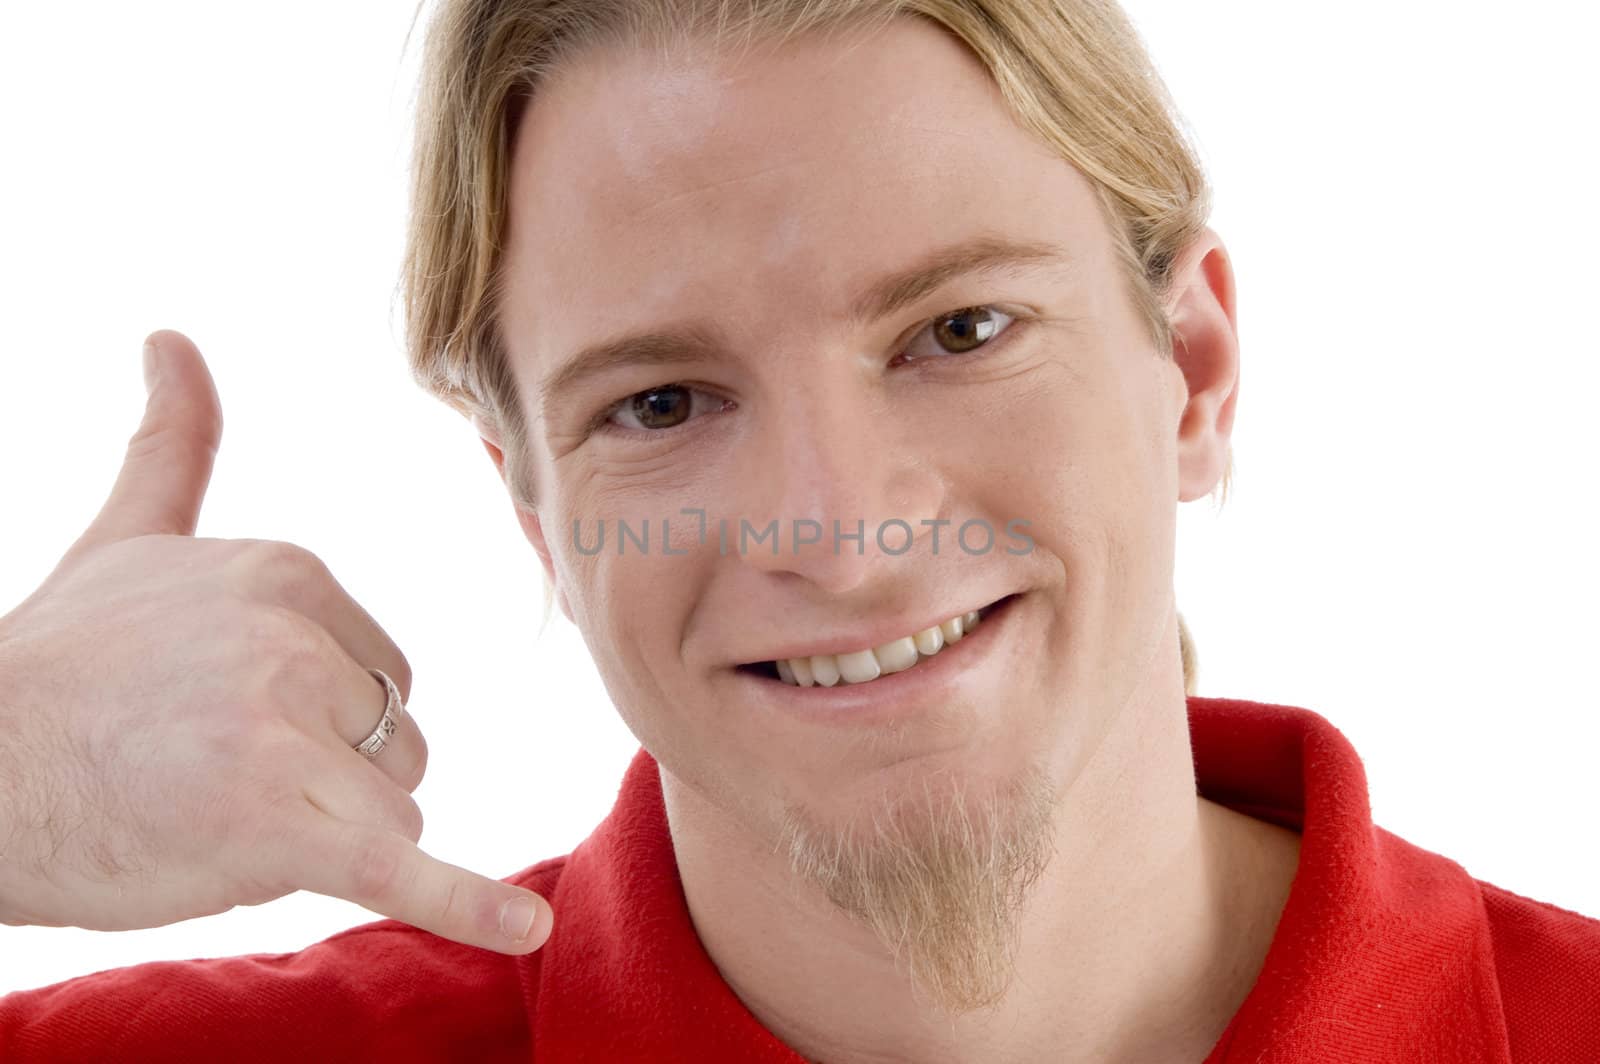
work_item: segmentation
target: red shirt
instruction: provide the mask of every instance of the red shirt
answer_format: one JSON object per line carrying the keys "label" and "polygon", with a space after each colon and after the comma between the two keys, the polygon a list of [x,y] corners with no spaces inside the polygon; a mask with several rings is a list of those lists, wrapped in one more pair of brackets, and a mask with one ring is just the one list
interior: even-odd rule
{"label": "red shirt", "polygon": [[[371,1060],[386,1062],[457,1060],[642,1061],[804,1063],[752,1016],[721,979],[693,931],[678,878],[655,761],[641,748],[625,774],[614,810],[577,849],[506,878],[551,899],[557,920],[546,946],[522,958],[456,944],[389,919],[357,926],[296,952],[134,965],[0,997],[0,1060],[14,1062]],[[1371,823],[1364,769],[1349,740],[1320,716],[1300,708],[1191,696],[1188,711],[1200,794],[1303,834],[1298,872],[1258,981],[1204,1064],[1322,1061],[1463,1064],[1600,1062],[1600,921],[1479,882],[1449,859],[1414,846]]]}

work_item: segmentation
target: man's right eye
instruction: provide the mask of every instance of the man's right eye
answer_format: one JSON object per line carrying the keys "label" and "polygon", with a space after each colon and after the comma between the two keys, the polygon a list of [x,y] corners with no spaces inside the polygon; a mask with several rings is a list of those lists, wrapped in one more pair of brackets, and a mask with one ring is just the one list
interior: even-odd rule
{"label": "man's right eye", "polygon": [[604,424],[632,432],[657,433],[682,425],[696,415],[728,408],[731,403],[686,385],[673,383],[657,386],[634,394],[622,400],[610,409],[603,419]]}

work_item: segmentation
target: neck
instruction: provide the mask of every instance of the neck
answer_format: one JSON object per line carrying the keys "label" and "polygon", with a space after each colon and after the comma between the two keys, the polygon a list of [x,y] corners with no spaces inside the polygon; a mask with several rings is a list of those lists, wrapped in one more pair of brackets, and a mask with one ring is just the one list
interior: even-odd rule
{"label": "neck", "polygon": [[1227,810],[1196,795],[1180,663],[1173,653],[1114,715],[1103,739],[1064,792],[1051,826],[1054,851],[1017,908],[1010,975],[997,1002],[969,1011],[938,1009],[920,995],[879,936],[814,890],[796,889],[785,855],[663,772],[663,791],[688,908],[700,939],[728,985],[767,1028],[809,1060],[840,1064],[903,1061],[1198,1061],[1211,1049],[1255,981],[1285,901],[1298,855],[1298,835]]}

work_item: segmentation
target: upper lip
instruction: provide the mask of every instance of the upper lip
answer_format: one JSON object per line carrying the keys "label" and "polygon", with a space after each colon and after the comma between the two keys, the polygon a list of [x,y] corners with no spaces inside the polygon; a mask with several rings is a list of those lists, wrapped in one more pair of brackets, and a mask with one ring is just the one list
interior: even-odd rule
{"label": "upper lip", "polygon": [[861,622],[840,632],[808,641],[799,641],[782,645],[763,657],[745,660],[744,664],[754,665],[779,660],[829,655],[837,655],[872,649],[937,625],[953,617],[983,609],[1008,596],[1001,594],[960,610],[947,610],[936,615],[922,614],[919,621],[891,618]]}

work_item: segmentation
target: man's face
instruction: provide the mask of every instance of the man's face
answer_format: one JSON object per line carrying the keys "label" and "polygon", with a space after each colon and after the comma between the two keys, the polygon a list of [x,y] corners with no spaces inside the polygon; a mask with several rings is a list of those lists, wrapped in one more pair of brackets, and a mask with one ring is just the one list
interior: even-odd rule
{"label": "man's face", "polygon": [[[844,827],[871,803],[944,778],[1000,789],[1033,767],[1066,788],[1157,653],[1169,653],[1174,507],[1180,489],[1175,435],[1187,393],[1180,368],[1158,356],[1132,304],[1089,182],[1016,125],[982,65],[933,26],[905,19],[871,38],[801,39],[744,64],[708,52],[672,65],[641,51],[594,54],[563,67],[524,118],[514,156],[502,327],[531,428],[538,515],[525,520],[625,722],[673,777],[765,839],[797,808],[818,825]],[[901,673],[831,687],[786,685],[760,664],[813,651],[864,650],[998,602],[974,633]],[[1059,248],[1059,258],[949,278],[873,316],[882,281],[951,248],[1010,242]],[[545,391],[579,350],[635,333],[693,329],[701,338],[653,347],[674,361],[621,361]],[[759,531],[777,519],[780,539],[739,544],[740,521]],[[817,521],[822,540],[795,548],[795,521]],[[833,540],[834,521],[848,534],[862,521],[866,541]],[[619,552],[618,523],[635,533]]]}

